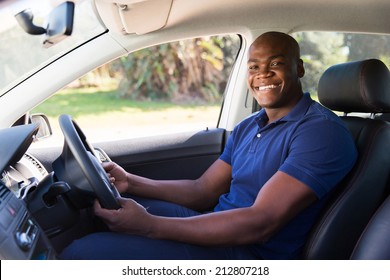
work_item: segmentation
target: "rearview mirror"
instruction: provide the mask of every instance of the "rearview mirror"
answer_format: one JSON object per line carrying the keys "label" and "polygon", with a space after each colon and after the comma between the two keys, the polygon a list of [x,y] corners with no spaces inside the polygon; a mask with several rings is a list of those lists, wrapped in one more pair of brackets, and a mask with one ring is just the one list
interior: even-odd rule
{"label": "rearview mirror", "polygon": [[33,22],[34,16],[30,10],[24,10],[15,15],[15,17],[19,24],[28,34],[35,35],[40,35],[45,34],[43,42],[43,46],[47,48],[61,41],[66,37],[71,35],[73,30],[74,13],[75,3],[68,1],[61,4],[55,8],[51,11],[46,22],[46,27],[37,26]]}

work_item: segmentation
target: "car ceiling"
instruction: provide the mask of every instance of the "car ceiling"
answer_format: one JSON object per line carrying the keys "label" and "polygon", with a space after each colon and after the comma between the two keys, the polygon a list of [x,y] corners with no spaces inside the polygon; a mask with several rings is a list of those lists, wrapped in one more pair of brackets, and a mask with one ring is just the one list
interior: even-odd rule
{"label": "car ceiling", "polygon": [[[132,33],[144,34],[162,28],[167,29],[184,29],[189,31],[188,26],[191,26],[191,30],[200,30],[212,27],[219,32],[231,31],[232,27],[243,28],[251,30],[278,30],[288,32],[305,30],[340,31],[376,33],[390,33],[390,22],[387,18],[390,14],[390,4],[388,0],[373,0],[369,1],[357,0],[328,0],[324,1],[310,0],[241,0],[235,1],[229,0],[104,0],[94,0],[103,21],[110,30],[121,34]],[[123,5],[127,5],[125,11],[133,16],[124,17]],[[131,24],[131,30],[126,30],[125,26]],[[159,7],[157,11],[152,10],[151,6]],[[126,21],[139,17],[139,20]],[[160,17],[155,21],[156,15]]]}

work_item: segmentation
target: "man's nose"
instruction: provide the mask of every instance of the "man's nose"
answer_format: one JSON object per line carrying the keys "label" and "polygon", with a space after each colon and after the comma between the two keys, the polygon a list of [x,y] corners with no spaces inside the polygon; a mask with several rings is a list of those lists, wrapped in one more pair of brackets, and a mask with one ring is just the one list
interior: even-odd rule
{"label": "man's nose", "polygon": [[256,74],[256,77],[257,79],[271,76],[272,74],[272,73],[269,68],[270,67],[263,67],[259,68]]}

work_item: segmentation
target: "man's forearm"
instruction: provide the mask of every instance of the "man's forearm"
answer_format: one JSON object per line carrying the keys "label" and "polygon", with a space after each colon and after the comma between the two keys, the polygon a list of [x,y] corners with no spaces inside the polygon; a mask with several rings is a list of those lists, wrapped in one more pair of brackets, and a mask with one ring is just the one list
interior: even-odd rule
{"label": "man's forearm", "polygon": [[[206,208],[210,207],[210,203],[203,193],[201,188],[197,185],[199,184],[198,180],[154,180],[131,174],[129,174],[128,177],[129,184],[128,193],[138,196],[168,201],[196,210],[203,210]],[[215,201],[210,202],[215,204]]]}
{"label": "man's forearm", "polygon": [[152,238],[170,240],[204,246],[230,246],[264,242],[269,236],[271,227],[266,226],[266,217],[261,218],[256,212],[257,220],[248,217],[253,217],[253,209],[249,208],[242,208],[226,211],[213,213],[197,216],[185,218],[176,218],[152,216],[150,220],[151,222],[150,230],[148,235]]}

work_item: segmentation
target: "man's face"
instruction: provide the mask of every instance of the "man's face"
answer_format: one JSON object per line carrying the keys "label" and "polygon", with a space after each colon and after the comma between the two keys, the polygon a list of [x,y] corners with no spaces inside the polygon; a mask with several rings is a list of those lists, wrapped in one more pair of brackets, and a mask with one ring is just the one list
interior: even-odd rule
{"label": "man's face", "polygon": [[248,88],[261,107],[268,109],[286,108],[295,105],[302,92],[299,80],[304,74],[303,62],[299,59],[298,55],[294,55],[294,53],[289,45],[276,38],[270,38],[256,42],[250,47],[248,55],[248,63],[247,67],[248,71]]}

